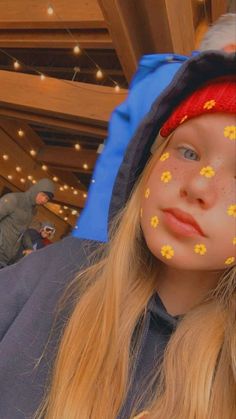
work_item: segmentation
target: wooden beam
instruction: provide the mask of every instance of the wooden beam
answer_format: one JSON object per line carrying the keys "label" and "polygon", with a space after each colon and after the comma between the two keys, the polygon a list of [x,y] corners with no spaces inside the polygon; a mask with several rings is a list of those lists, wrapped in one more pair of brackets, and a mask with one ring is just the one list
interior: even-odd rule
{"label": "wooden beam", "polygon": [[88,0],[84,1],[72,0],[53,0],[52,4],[54,9],[54,14],[48,16],[47,9],[50,2],[39,0],[38,1],[30,0],[19,1],[13,0],[1,0],[0,5],[0,28],[26,28],[30,29],[41,28],[103,28],[105,27],[104,19],[98,4],[96,0]]}
{"label": "wooden beam", "polygon": [[191,52],[194,47],[194,35],[193,14],[191,1],[187,0],[148,0],[140,0],[138,6],[136,2],[132,2],[125,0],[98,0],[99,3],[107,22],[109,30],[125,74],[128,80],[130,80],[137,67],[137,62],[143,54],[156,53],[169,53],[174,52],[182,54],[187,54]]}
{"label": "wooden beam", "polygon": [[[44,146],[44,142],[41,139],[29,125],[20,121],[13,120],[0,118],[0,128],[12,139],[23,149],[29,154],[32,149],[37,153],[40,149],[40,148]],[[19,131],[22,131],[22,138],[19,134]]]}
{"label": "wooden beam", "polygon": [[103,128],[103,133],[106,134],[106,129],[111,113],[115,107],[119,105],[126,97],[127,92],[123,89],[117,94],[113,88],[83,83],[73,82],[46,77],[46,80],[41,80],[39,76],[34,76],[20,73],[0,71],[0,115],[22,119],[28,122],[35,122],[43,124],[48,124],[55,127],[69,126],[76,131],[97,136],[99,128]]}
{"label": "wooden beam", "polygon": [[[92,170],[96,161],[97,157],[96,153],[93,151],[83,149],[78,151],[72,148],[63,147],[57,146],[45,146],[40,149],[37,155],[37,160],[43,163],[52,167],[56,167],[63,168],[67,170],[88,173],[92,172]],[[88,169],[82,168],[85,163],[88,167]]]}
{"label": "wooden beam", "polygon": [[228,1],[226,0],[211,0],[211,18],[212,22],[213,22],[218,19],[221,15],[227,13]]}
{"label": "wooden beam", "polygon": [[78,43],[82,49],[113,49],[113,43],[111,37],[106,29],[99,29],[83,30],[73,29],[73,38],[64,29],[48,29],[42,30],[30,29],[1,29],[1,21],[0,24],[0,48],[72,48]]}

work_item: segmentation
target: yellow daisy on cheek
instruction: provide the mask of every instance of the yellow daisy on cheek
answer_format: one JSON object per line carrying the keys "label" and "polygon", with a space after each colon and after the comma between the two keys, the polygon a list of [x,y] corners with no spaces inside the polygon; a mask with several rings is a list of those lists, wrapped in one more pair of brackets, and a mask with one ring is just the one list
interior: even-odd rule
{"label": "yellow daisy on cheek", "polygon": [[205,245],[203,244],[196,244],[194,248],[194,252],[197,254],[202,255],[206,254],[207,250]]}
{"label": "yellow daisy on cheek", "polygon": [[166,152],[162,154],[159,160],[162,161],[164,161],[168,159],[170,155],[170,153],[168,152]]}
{"label": "yellow daisy on cheek", "polygon": [[236,125],[232,125],[230,126],[226,126],[224,129],[224,135],[225,137],[230,139],[231,140],[235,140],[236,138]]}
{"label": "yellow daisy on cheek", "polygon": [[231,265],[233,262],[234,264],[235,258],[236,257],[230,257],[226,259],[225,264],[227,265]]}
{"label": "yellow daisy on cheek", "polygon": [[153,216],[151,219],[151,222],[150,223],[153,228],[157,228],[158,224],[159,224],[159,220],[157,216]]}
{"label": "yellow daisy on cheek", "polygon": [[200,175],[204,176],[208,178],[210,178],[214,176],[215,174],[215,173],[214,169],[210,166],[205,166],[207,167],[203,167],[200,172]]}
{"label": "yellow daisy on cheek", "polygon": [[171,172],[170,171],[166,171],[162,173],[161,177],[161,181],[165,183],[168,183],[172,178]]}
{"label": "yellow daisy on cheek", "polygon": [[228,215],[231,216],[236,217],[236,204],[233,204],[229,206],[227,210]]}
{"label": "yellow daisy on cheek", "polygon": [[162,245],[161,252],[162,256],[166,258],[167,259],[171,259],[174,255],[174,248],[173,250],[172,246],[168,245],[164,245],[163,247]]}
{"label": "yellow daisy on cheek", "polygon": [[145,194],[144,195],[146,199],[148,199],[150,195],[150,190],[148,187],[145,191]]}

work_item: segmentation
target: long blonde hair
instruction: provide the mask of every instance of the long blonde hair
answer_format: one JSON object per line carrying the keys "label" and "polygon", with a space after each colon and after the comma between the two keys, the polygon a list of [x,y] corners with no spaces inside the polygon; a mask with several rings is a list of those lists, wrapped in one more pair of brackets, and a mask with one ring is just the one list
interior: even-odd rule
{"label": "long blonde hair", "polygon": [[[79,297],[62,337],[47,398],[38,416],[47,419],[116,419],[127,394],[132,374],[132,366],[138,350],[138,343],[133,346],[134,331],[138,323],[141,330],[147,304],[155,289],[158,273],[159,262],[152,256],[143,239],[139,221],[140,203],[146,181],[156,160],[155,156],[147,166],[129,202],[114,227],[111,242],[104,250],[102,259],[78,275],[77,280]],[[159,383],[156,394],[149,395],[148,410],[150,419],[234,419],[236,409],[236,363],[235,359],[236,347],[236,306],[235,291],[236,275],[235,268],[231,268],[220,279],[216,290],[197,307],[188,312],[172,336],[166,349],[160,377],[158,370]],[[160,153],[162,148],[156,154],[157,158]]]}

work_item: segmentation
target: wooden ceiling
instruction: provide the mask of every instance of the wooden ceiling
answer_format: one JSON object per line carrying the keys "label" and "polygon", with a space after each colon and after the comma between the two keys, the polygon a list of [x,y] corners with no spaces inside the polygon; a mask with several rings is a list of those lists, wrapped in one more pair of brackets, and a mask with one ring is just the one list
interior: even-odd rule
{"label": "wooden ceiling", "polygon": [[[129,81],[134,73],[141,55],[149,53],[175,52],[182,54],[188,54],[197,47],[198,41],[208,24],[227,11],[227,0],[219,0],[54,0],[50,1],[40,0],[1,0],[0,6],[0,184],[12,190],[24,190],[42,177],[48,177],[56,179],[55,205],[48,206],[49,210],[63,220],[65,214],[61,212],[63,207],[79,211],[85,204],[87,190],[92,179],[92,173],[98,154],[99,147],[104,141],[107,135],[108,120],[113,109],[125,100]],[[73,226],[76,218],[68,213],[66,222]],[[79,44],[80,54],[74,53],[73,48]],[[98,70],[102,71],[104,77],[96,78]],[[50,6],[53,10],[53,14],[48,14]],[[21,171],[17,172],[15,167],[20,167]],[[13,66],[17,60],[18,68]]]}

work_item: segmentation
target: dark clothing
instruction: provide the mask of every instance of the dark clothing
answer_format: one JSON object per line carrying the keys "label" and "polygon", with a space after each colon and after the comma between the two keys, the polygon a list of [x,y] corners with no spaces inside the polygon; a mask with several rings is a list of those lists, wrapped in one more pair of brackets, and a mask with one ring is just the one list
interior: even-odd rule
{"label": "dark clothing", "polygon": [[[53,321],[60,297],[77,272],[89,264],[89,255],[92,248],[96,247],[96,243],[69,237],[45,249],[37,251],[23,259],[17,264],[0,271],[0,419],[23,419],[30,418],[41,402],[47,383],[58,346],[58,341],[64,327],[68,314],[72,307],[68,307],[61,313],[53,330],[52,336],[47,345]],[[150,148],[163,122],[169,115],[175,106],[192,90],[203,83],[208,79],[227,74],[235,74],[235,56],[212,52],[200,54],[183,65],[180,71],[166,91],[153,106],[150,113],[140,127],[129,146],[115,186],[110,214],[112,216],[124,205],[138,176],[143,169],[150,154]],[[145,376],[155,368],[155,363],[160,361],[168,341],[177,324],[177,319],[168,314],[157,295],[153,295],[148,304],[144,325],[139,355],[134,370],[134,380],[118,419],[128,419],[135,399],[145,389]]]}
{"label": "dark clothing", "polygon": [[23,234],[30,224],[37,211],[37,206],[35,200],[38,193],[44,191],[54,192],[54,185],[52,181],[48,179],[41,179],[38,183],[34,185],[25,192],[10,193],[3,196],[0,200],[0,267],[3,267],[13,262],[19,250]]}

